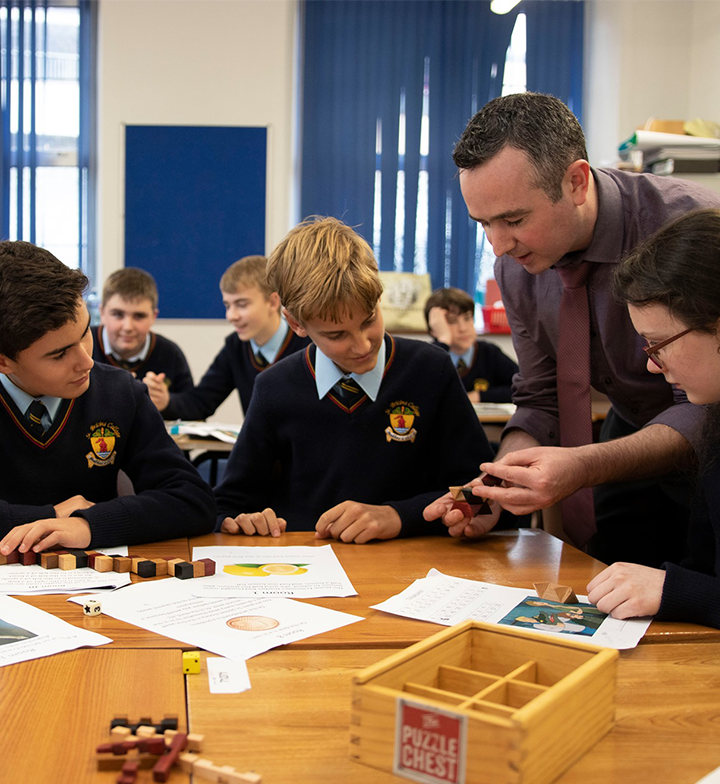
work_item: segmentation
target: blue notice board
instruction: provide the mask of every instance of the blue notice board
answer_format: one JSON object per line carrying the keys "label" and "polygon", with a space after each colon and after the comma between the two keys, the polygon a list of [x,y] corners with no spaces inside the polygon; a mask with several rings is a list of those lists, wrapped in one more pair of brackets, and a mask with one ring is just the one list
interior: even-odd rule
{"label": "blue notice board", "polygon": [[125,184],[125,266],[139,267],[151,273],[157,281],[160,298],[160,316],[164,318],[221,318],[224,314],[218,286],[221,275],[232,262],[244,256],[265,253],[266,181],[267,129],[259,127],[130,126],[126,127]]}

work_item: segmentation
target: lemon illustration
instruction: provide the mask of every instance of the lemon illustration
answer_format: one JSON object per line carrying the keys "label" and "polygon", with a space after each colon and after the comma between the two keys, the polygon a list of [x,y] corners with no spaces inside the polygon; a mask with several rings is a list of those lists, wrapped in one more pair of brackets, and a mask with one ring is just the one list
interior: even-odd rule
{"label": "lemon illustration", "polygon": [[294,564],[272,563],[260,566],[259,571],[266,574],[281,575],[292,575],[305,573],[308,571]]}
{"label": "lemon illustration", "polygon": [[224,572],[235,576],[239,576],[258,577],[262,576],[258,566],[232,565],[226,565],[223,569]]}

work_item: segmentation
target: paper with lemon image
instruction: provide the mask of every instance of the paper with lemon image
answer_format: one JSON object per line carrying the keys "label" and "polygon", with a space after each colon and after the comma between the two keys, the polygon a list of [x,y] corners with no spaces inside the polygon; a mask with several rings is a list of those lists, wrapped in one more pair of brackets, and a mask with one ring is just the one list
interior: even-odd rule
{"label": "paper with lemon image", "polygon": [[297,576],[308,573],[308,564],[272,563],[259,564],[249,563],[247,564],[232,564],[223,566],[223,572],[231,575],[249,577],[265,577],[269,575],[286,577],[291,576]]}
{"label": "paper with lemon image", "polygon": [[314,546],[229,546],[193,547],[193,559],[210,558],[216,562],[216,575],[197,581],[190,587],[193,594],[199,597],[241,597],[280,596],[300,598],[353,596],[356,592],[330,544]]}

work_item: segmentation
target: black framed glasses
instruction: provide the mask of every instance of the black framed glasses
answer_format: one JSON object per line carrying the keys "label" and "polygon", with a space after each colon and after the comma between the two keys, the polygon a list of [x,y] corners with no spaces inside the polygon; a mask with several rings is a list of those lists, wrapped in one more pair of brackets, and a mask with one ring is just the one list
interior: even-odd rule
{"label": "black framed glasses", "polygon": [[643,350],[648,358],[660,369],[664,369],[664,366],[661,361],[657,356],[657,352],[676,340],[694,330],[691,328],[683,331],[659,343],[643,347]]}

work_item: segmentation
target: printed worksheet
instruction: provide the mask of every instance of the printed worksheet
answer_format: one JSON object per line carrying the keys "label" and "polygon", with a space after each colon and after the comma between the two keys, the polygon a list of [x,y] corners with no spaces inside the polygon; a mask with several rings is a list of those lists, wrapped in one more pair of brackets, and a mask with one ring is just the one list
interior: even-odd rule
{"label": "printed worksheet", "polygon": [[321,547],[303,546],[271,547],[251,546],[237,547],[233,546],[197,547],[193,549],[193,560],[209,558],[216,562],[216,576],[193,581],[192,590],[195,595],[201,597],[227,597],[280,596],[300,598],[321,597],[345,597],[357,594],[334,552],[330,544]]}
{"label": "printed worksheet", "polygon": [[578,603],[570,604],[539,599],[535,591],[492,584],[448,576],[432,568],[426,577],[417,580],[401,593],[372,607],[389,613],[450,626],[469,619],[518,627],[539,633],[571,635],[600,646],[621,649],[635,648],[645,633],[652,619],[617,620],[603,613],[587,601],[587,597],[578,596]]}
{"label": "printed worksheet", "polygon": [[[27,566],[13,564],[0,566],[0,594],[20,595],[33,594],[62,594],[115,588],[129,584],[131,580],[129,573],[99,572],[87,567],[71,570],[45,569],[38,564]],[[96,551],[110,555],[125,556],[129,553],[126,545],[120,547],[99,549]]]}
{"label": "printed worksheet", "polygon": [[99,646],[113,641],[102,635],[76,627],[54,616],[24,602],[5,596],[0,596],[0,666],[21,662],[87,646]]}
{"label": "printed worksheet", "polygon": [[[103,613],[145,629],[235,660],[245,660],[273,648],[364,620],[360,617],[284,598],[249,598],[237,597],[203,598],[192,595],[190,583],[197,581],[184,581],[171,578],[150,583],[137,583],[101,597]],[[78,604],[89,597],[69,599]]]}

